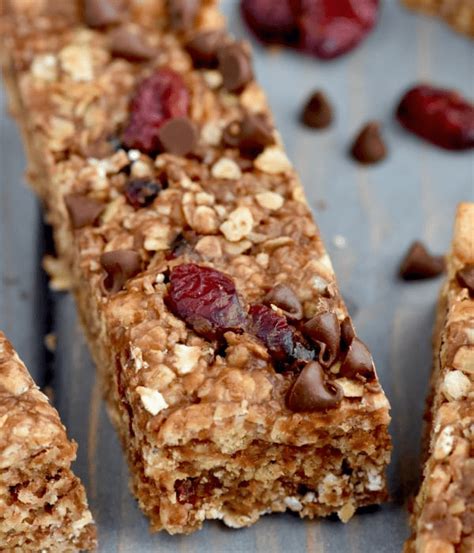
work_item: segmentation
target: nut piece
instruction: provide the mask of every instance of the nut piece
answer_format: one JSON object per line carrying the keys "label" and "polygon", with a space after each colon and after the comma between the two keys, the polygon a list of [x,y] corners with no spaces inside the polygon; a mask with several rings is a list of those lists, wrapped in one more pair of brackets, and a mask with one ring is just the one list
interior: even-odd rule
{"label": "nut piece", "polygon": [[451,452],[454,444],[453,427],[451,426],[446,426],[440,433],[436,441],[434,448],[434,458],[439,460],[444,458],[448,456]]}
{"label": "nut piece", "polygon": [[34,77],[41,79],[45,81],[55,81],[58,76],[57,61],[56,57],[52,54],[43,54],[35,56],[31,65],[31,71]]}
{"label": "nut piece", "polygon": [[139,394],[143,405],[146,410],[154,416],[160,412],[168,407],[168,405],[161,393],[148,387],[138,386],[136,389],[137,393]]}
{"label": "nut piece", "polygon": [[177,371],[180,375],[185,375],[189,373],[194,369],[198,362],[200,356],[201,348],[197,346],[188,346],[184,344],[175,344],[174,348],[175,362],[175,367]]}
{"label": "nut piece", "polygon": [[91,81],[94,76],[91,52],[88,46],[76,44],[71,44],[62,49],[59,53],[59,58],[62,69],[75,81]]}
{"label": "nut piece", "polygon": [[292,169],[292,166],[284,151],[278,146],[269,146],[255,159],[254,164],[256,168],[268,174],[276,174],[288,172]]}
{"label": "nut piece", "polygon": [[450,372],[445,376],[444,381],[442,385],[442,390],[444,394],[448,400],[458,400],[468,395],[471,386],[469,378],[465,374],[459,370],[455,370]]}
{"label": "nut piece", "polygon": [[454,368],[462,371],[469,374],[474,375],[474,346],[466,346],[468,345],[459,347],[456,353],[452,364]]}
{"label": "nut piece", "polygon": [[228,241],[232,242],[237,242],[248,235],[251,231],[254,223],[251,211],[246,207],[239,207],[231,212],[227,220],[220,227],[221,232],[222,232]]}
{"label": "nut piece", "polygon": [[239,167],[236,162],[231,159],[227,158],[221,158],[214,164],[211,170],[212,177],[233,180],[239,179],[242,175],[241,171]]}
{"label": "nut piece", "polygon": [[271,191],[268,191],[257,194],[255,197],[257,201],[260,206],[266,209],[272,210],[279,210],[283,205],[284,201],[283,197],[279,194]]}

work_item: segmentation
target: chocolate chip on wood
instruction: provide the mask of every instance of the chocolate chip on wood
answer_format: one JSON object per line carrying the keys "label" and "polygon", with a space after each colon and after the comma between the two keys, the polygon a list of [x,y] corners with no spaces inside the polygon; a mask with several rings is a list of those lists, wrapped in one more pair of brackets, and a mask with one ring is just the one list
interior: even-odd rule
{"label": "chocolate chip on wood", "polygon": [[387,155],[387,149],[382,135],[380,129],[380,125],[376,122],[370,122],[360,130],[353,143],[351,149],[352,157],[359,162],[365,164],[373,164],[382,161]]}
{"label": "chocolate chip on wood", "polygon": [[322,91],[318,90],[313,92],[306,102],[302,111],[300,118],[303,124],[308,127],[316,129],[323,129],[329,127],[333,120],[333,109],[326,95]]}
{"label": "chocolate chip on wood", "polygon": [[[16,114],[26,125],[31,120],[45,122],[33,129],[31,162],[36,186],[55,228],[58,256],[72,271],[73,287],[84,328],[105,390],[107,403],[128,459],[133,489],[154,530],[188,534],[200,528],[206,519],[218,518],[234,528],[253,524],[263,513],[288,507],[306,518],[336,513],[346,522],[358,507],[386,500],[384,471],[390,455],[389,406],[367,357],[362,356],[329,260],[297,175],[283,148],[264,95],[253,75],[250,47],[233,39],[219,25],[223,19],[213,0],[197,2],[197,13],[186,16],[187,3],[159,2],[159,18],[149,2],[119,3],[123,20],[84,32],[82,16],[67,22],[64,32],[49,33],[23,10],[25,2],[8,3],[18,9],[1,22],[14,46],[6,48],[8,81],[22,83],[10,91],[25,108]],[[157,55],[144,60],[110,54],[110,37],[123,27],[145,43],[157,46]],[[64,205],[65,195],[78,194],[102,203],[99,217],[90,216],[88,225],[73,228]],[[321,482],[331,481],[331,490],[321,491]],[[221,32],[221,38],[203,34]]]}
{"label": "chocolate chip on wood", "polygon": [[400,277],[405,280],[420,280],[432,278],[438,276],[444,271],[445,267],[444,257],[431,254],[423,243],[419,241],[415,241],[409,248],[404,258],[401,263],[399,271]]}

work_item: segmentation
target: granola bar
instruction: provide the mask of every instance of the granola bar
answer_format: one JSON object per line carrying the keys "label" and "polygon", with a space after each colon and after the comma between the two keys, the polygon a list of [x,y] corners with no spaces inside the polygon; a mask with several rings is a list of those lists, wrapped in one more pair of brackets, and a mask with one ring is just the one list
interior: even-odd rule
{"label": "granola bar", "polygon": [[424,468],[424,477],[420,491],[415,501],[411,522],[414,533],[405,546],[406,553],[467,553],[474,550],[474,391],[473,386],[474,364],[474,203],[464,203],[459,206],[456,218],[452,250],[448,257],[448,277],[441,291],[434,334],[434,364],[431,382],[431,395],[429,399],[427,434],[428,456]]}
{"label": "granola bar", "polygon": [[474,38],[474,2],[471,0],[402,0],[404,5],[411,9],[417,10],[440,17],[444,20],[457,31],[468,35],[469,37]]}
{"label": "granola bar", "polygon": [[[263,92],[253,77],[250,47],[228,35],[214,2],[123,1],[113,23],[98,25],[73,17],[63,27],[44,10],[33,15],[17,2],[1,21],[6,44],[3,66],[14,114],[20,123],[28,155],[30,181],[44,202],[48,219],[54,230],[59,260],[52,265],[55,287],[71,284],[111,415],[128,458],[133,490],[153,529],[185,534],[200,528],[205,519],[220,519],[232,527],[251,525],[264,513],[291,510],[309,518],[337,513],[346,522],[358,507],[386,500],[385,468],[390,458],[389,404],[379,384],[370,352],[356,336],[300,182],[285,153]],[[85,4],[109,13],[115,4],[103,1]]]}
{"label": "granola bar", "polygon": [[35,385],[26,368],[4,335],[0,332],[0,550],[4,552],[69,552],[94,549],[96,542],[96,531],[87,503],[85,491],[80,481],[72,472],[70,466],[76,455],[76,444],[68,440],[65,429],[56,410],[50,405],[47,398]]}

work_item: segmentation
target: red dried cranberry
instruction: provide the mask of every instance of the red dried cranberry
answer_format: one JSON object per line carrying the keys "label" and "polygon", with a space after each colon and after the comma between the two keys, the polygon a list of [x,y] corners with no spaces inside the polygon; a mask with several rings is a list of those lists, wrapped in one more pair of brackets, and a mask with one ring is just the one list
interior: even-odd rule
{"label": "red dried cranberry", "polygon": [[290,0],[280,0],[276,2],[273,0],[242,0],[241,5],[242,15],[248,25],[257,36],[257,37],[266,42],[279,42],[287,43],[296,41],[298,34],[296,20],[290,5]]}
{"label": "red dried cranberry", "polygon": [[435,88],[427,85],[421,85],[408,90],[404,95],[397,108],[396,117],[405,128],[438,146],[451,150],[462,150],[474,147],[474,106],[455,91]]}
{"label": "red dried cranberry", "polygon": [[177,73],[169,69],[160,69],[140,84],[131,102],[131,116],[123,136],[123,144],[128,148],[136,148],[143,152],[153,154],[159,150],[158,131],[165,122],[172,118],[187,116],[189,104],[189,93],[181,76]]}
{"label": "red dried cranberry", "polygon": [[182,319],[199,334],[210,340],[221,338],[226,331],[242,331],[245,325],[246,317],[239,300],[234,283],[228,276],[214,269],[193,264],[184,264],[176,267],[170,272],[170,282],[167,300],[168,307],[174,314]]}
{"label": "red dried cranberry", "polygon": [[285,317],[279,315],[269,307],[261,304],[257,304],[250,307],[249,313],[251,320],[250,327],[250,331],[264,343],[273,359],[279,364],[286,366],[296,362],[313,360],[314,356],[314,351],[309,350],[303,343],[295,331],[288,323]]}
{"label": "red dried cranberry", "polygon": [[330,59],[345,53],[357,45],[368,33],[377,21],[379,9],[379,0],[281,0],[277,2],[270,0],[242,0],[241,4],[243,16],[252,31],[261,39],[267,42],[277,42],[297,47],[309,53],[324,59]]}
{"label": "red dried cranberry", "polygon": [[178,503],[183,504],[189,503],[193,505],[196,503],[197,497],[197,478],[189,478],[182,480],[176,480],[174,487]]}
{"label": "red dried cranberry", "polygon": [[294,8],[299,15],[300,41],[300,47],[304,50],[317,56],[322,59],[330,59],[345,53],[362,41],[375,24],[378,18],[379,0],[291,0]]}
{"label": "red dried cranberry", "polygon": [[138,209],[139,208],[148,206],[155,200],[162,188],[159,183],[148,179],[141,178],[139,179],[133,179],[128,182],[125,189],[125,195],[129,204]]}

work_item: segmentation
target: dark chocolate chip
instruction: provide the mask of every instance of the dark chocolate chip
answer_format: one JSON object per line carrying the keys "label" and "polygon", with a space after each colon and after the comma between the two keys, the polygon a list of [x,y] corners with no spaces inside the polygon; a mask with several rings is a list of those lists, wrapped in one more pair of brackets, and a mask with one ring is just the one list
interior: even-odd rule
{"label": "dark chocolate chip", "polygon": [[330,312],[326,312],[315,316],[304,324],[303,329],[303,333],[315,344],[319,346],[319,361],[323,367],[330,367],[334,362],[338,356],[340,345],[340,324],[335,314]]}
{"label": "dark chocolate chip", "polygon": [[81,194],[69,194],[64,197],[64,201],[70,218],[72,227],[76,229],[91,225],[95,223],[105,207],[104,204],[86,196]]}
{"label": "dark chocolate chip", "polygon": [[225,39],[225,34],[221,31],[206,31],[198,34],[188,41],[185,47],[192,59],[194,66],[200,68],[200,67],[213,68],[217,67],[218,61],[217,54]]}
{"label": "dark chocolate chip", "polygon": [[104,290],[108,293],[116,293],[122,289],[127,280],[138,274],[141,270],[142,264],[140,255],[135,250],[117,250],[103,253],[100,258],[100,262],[103,268],[106,272],[106,276],[103,278],[102,285]]}
{"label": "dark chocolate chip", "polygon": [[343,395],[342,389],[335,383],[326,381],[323,369],[318,362],[313,361],[305,365],[292,387],[287,397],[287,405],[290,410],[294,412],[303,412],[320,411],[336,407],[341,403]]}
{"label": "dark chocolate chip", "polygon": [[168,9],[169,23],[171,28],[176,31],[185,31],[190,29],[194,26],[198,12],[199,0],[167,0]]}
{"label": "dark chocolate chip", "polygon": [[353,158],[361,163],[368,164],[376,163],[384,159],[387,154],[387,149],[382,136],[379,123],[374,121],[367,124],[358,134],[351,148],[351,153]]}
{"label": "dark chocolate chip", "polygon": [[240,138],[241,124],[238,120],[230,122],[224,129],[222,137],[223,137],[223,141],[226,146],[233,148],[238,148],[240,143]]}
{"label": "dark chocolate chip", "polygon": [[218,66],[223,78],[223,86],[230,92],[239,92],[253,79],[252,65],[249,55],[240,43],[236,43],[226,46],[220,49],[218,53]]}
{"label": "dark chocolate chip", "polygon": [[138,209],[144,207],[149,206],[155,199],[161,191],[162,187],[158,182],[143,178],[136,178],[138,179],[133,179],[128,182],[125,188],[125,196],[129,204]]}
{"label": "dark chocolate chip", "polygon": [[360,378],[370,380],[374,378],[374,370],[372,357],[368,349],[362,341],[355,337],[353,337],[346,355],[341,365],[339,375],[343,377],[352,378]]}
{"label": "dark chocolate chip", "polygon": [[302,305],[298,297],[292,288],[285,284],[281,283],[278,284],[265,296],[264,301],[267,305],[274,305],[281,309],[286,317],[291,320],[301,320],[303,316],[303,310]]}
{"label": "dark chocolate chip", "polygon": [[443,256],[438,256],[430,254],[424,244],[419,241],[415,241],[410,247],[400,266],[399,273],[401,278],[405,280],[415,280],[426,279],[438,276],[445,270],[445,261]]}
{"label": "dark chocolate chip", "polygon": [[273,135],[272,128],[261,115],[253,114],[246,114],[241,123],[240,132],[239,148],[242,153],[253,156],[257,156],[266,147],[275,143]]}
{"label": "dark chocolate chip", "polygon": [[149,60],[156,56],[156,50],[147,43],[146,38],[122,26],[111,31],[109,35],[109,47],[113,56],[121,57],[130,61],[137,62]]}
{"label": "dark chocolate chip", "polygon": [[256,114],[247,113],[243,118],[241,122],[235,121],[229,123],[223,132],[223,141],[226,146],[238,148],[244,156],[255,157],[263,151],[265,147],[274,144],[275,141],[272,128],[263,116]]}
{"label": "dark chocolate chip", "polygon": [[355,332],[351,321],[349,317],[346,317],[341,324],[341,349],[347,350],[355,337]]}
{"label": "dark chocolate chip", "polygon": [[161,126],[158,132],[158,136],[162,149],[166,152],[180,156],[184,156],[192,152],[197,145],[198,133],[195,125],[188,117],[177,117],[169,120]]}
{"label": "dark chocolate chip", "polygon": [[199,256],[194,248],[199,238],[199,235],[193,231],[184,230],[176,236],[171,245],[170,249],[167,253],[166,258],[169,259],[174,259],[181,256],[190,258],[198,260]]}
{"label": "dark chocolate chip", "polygon": [[94,28],[101,27],[118,23],[121,19],[121,15],[114,2],[110,0],[85,0],[84,5],[84,20],[87,25]]}
{"label": "dark chocolate chip", "polygon": [[467,288],[471,296],[474,296],[474,263],[470,263],[465,265],[462,269],[458,270],[456,274],[456,278],[459,285],[463,288]]}
{"label": "dark chocolate chip", "polygon": [[306,103],[301,114],[301,120],[303,124],[311,128],[320,129],[328,127],[333,122],[333,110],[331,105],[325,94],[319,90],[313,93],[309,98]]}

